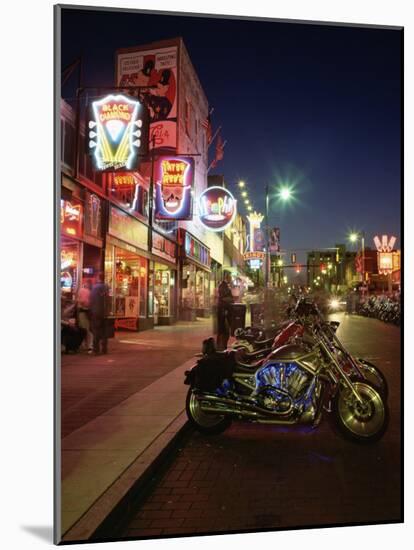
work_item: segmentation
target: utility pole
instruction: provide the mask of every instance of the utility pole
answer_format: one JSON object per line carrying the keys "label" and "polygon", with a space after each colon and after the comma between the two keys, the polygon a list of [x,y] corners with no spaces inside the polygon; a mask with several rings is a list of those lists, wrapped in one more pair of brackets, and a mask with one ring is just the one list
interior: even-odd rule
{"label": "utility pole", "polygon": [[365,284],[365,233],[363,230],[361,238],[361,247],[362,265],[362,278],[364,286]]}

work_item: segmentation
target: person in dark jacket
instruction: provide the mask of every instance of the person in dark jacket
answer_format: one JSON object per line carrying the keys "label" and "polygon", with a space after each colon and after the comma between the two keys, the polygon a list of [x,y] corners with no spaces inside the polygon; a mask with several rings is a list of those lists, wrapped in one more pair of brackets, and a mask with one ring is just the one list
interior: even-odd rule
{"label": "person in dark jacket", "polygon": [[[107,352],[107,341],[108,341],[105,329],[105,323],[106,305],[108,293],[108,287],[104,281],[104,274],[100,273],[98,276],[98,280],[94,285],[91,291],[90,298],[91,327],[93,335],[93,348],[94,354],[99,354],[101,350],[105,355]],[[100,346],[102,342],[102,350]]]}
{"label": "person in dark jacket", "polygon": [[222,350],[226,349],[230,334],[231,318],[231,306],[234,301],[230,286],[231,282],[231,273],[228,271],[224,271],[223,275],[223,279],[218,288],[217,317],[217,349]]}
{"label": "person in dark jacket", "polygon": [[78,326],[76,322],[76,303],[68,300],[63,297],[61,303],[61,343],[66,354],[72,352],[76,353],[78,350],[86,334],[86,331]]}

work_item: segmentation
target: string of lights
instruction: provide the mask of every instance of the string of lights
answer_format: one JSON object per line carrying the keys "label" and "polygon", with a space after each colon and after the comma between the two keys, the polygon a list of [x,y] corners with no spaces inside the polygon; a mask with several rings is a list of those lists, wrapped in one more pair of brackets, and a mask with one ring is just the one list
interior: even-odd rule
{"label": "string of lights", "polygon": [[242,180],[240,180],[237,184],[237,188],[239,196],[238,199],[238,203],[243,205],[246,211],[246,214],[248,214],[254,211],[255,211],[254,207],[251,200],[249,196],[248,189],[246,182]]}

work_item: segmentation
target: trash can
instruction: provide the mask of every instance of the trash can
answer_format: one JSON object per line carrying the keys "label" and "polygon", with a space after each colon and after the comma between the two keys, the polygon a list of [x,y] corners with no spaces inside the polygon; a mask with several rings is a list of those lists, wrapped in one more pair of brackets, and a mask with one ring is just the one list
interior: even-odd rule
{"label": "trash can", "polygon": [[246,305],[241,303],[236,303],[231,305],[231,335],[234,336],[234,331],[238,328],[245,328],[246,309]]}

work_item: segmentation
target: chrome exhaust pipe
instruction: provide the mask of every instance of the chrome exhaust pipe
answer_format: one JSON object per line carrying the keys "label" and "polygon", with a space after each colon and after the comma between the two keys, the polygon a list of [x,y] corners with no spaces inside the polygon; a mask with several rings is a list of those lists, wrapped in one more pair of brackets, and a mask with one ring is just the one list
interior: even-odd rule
{"label": "chrome exhaust pipe", "polygon": [[[268,409],[264,409],[252,403],[245,401],[240,402],[232,399],[224,398],[209,394],[195,396],[198,401],[208,401],[213,403],[212,407],[210,404],[204,405],[200,403],[201,409],[205,412],[210,412],[218,414],[223,413],[236,414],[244,416],[265,417],[272,417],[283,418],[291,415],[294,410],[294,407],[292,402],[287,410],[282,412],[269,411]],[[214,404],[219,405],[224,405],[224,407],[214,407]],[[240,409],[244,406],[244,410]]]}
{"label": "chrome exhaust pipe", "polygon": [[214,414],[225,414],[234,415],[239,417],[248,418],[254,421],[257,421],[263,424],[275,424],[292,425],[297,423],[299,421],[296,419],[289,419],[281,418],[280,416],[272,418],[268,418],[256,412],[252,411],[237,411],[233,409],[227,408],[227,409],[204,406],[202,408],[203,412]]}

